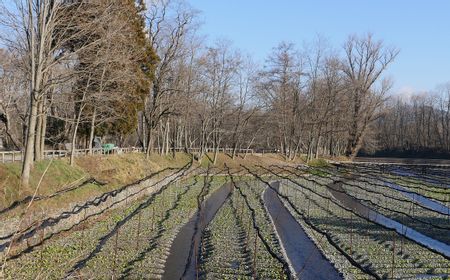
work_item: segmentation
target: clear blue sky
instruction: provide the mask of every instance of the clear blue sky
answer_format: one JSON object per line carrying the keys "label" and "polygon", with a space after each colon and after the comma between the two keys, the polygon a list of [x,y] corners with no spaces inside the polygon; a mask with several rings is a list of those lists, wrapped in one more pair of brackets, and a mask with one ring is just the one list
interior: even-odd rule
{"label": "clear blue sky", "polygon": [[271,0],[187,0],[195,9],[199,10],[202,23],[201,33],[207,35],[208,41],[219,39],[227,39],[232,41],[234,46],[253,55],[257,61],[262,62],[273,47],[283,40],[293,42],[300,48],[304,42],[310,42],[316,38],[318,34],[327,39],[333,47],[340,48],[349,34],[363,34],[370,32],[387,44],[399,48],[401,52],[387,73],[395,81],[394,92],[432,90],[439,84],[450,81],[450,0]]}

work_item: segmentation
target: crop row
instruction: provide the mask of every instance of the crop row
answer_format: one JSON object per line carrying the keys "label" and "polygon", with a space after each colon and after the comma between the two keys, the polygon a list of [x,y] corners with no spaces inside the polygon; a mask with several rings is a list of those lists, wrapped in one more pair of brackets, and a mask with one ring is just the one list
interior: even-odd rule
{"label": "crop row", "polygon": [[[344,274],[352,276],[358,279],[364,279],[371,278],[367,274],[351,265],[342,258],[342,253],[337,248],[342,250],[360,265],[376,274],[378,278],[416,277],[420,275],[433,275],[437,277],[448,272],[450,262],[443,257],[409,240],[390,230],[371,222],[356,215],[349,209],[342,206],[339,201],[333,198],[326,188],[309,180],[299,177],[295,179],[280,175],[284,179],[280,192],[287,197],[289,207],[292,213],[308,231],[319,246]],[[321,234],[307,225],[306,220],[322,232]],[[336,246],[332,246],[323,236],[324,232]],[[291,207],[290,202],[296,208]]]}
{"label": "crop row", "polygon": [[[204,175],[168,185],[159,192],[144,199],[133,203],[124,208],[112,210],[95,219],[82,223],[70,232],[45,241],[39,246],[9,261],[6,267],[6,279],[34,279],[38,278],[53,279],[60,279],[64,277],[102,278],[121,277],[158,276],[163,272],[165,259],[172,240],[176,234],[179,227],[189,219],[197,209],[197,198],[204,184]],[[217,177],[211,184],[211,190],[215,189],[223,183],[222,177]]]}
{"label": "crop row", "polygon": [[202,279],[283,279],[287,277],[287,264],[282,257],[280,245],[269,217],[261,198],[264,187],[244,179],[236,182],[237,178],[232,178],[232,184],[236,187],[230,197],[204,232],[200,254],[200,275]]}
{"label": "crop row", "polygon": [[380,170],[373,167],[359,166],[346,166],[343,169],[339,168],[340,171],[349,172],[347,173],[353,174],[359,177],[367,178],[377,180],[383,182],[393,182],[405,188],[418,193],[426,197],[445,203],[449,203],[450,191],[448,178],[442,177],[432,177],[424,175],[417,175],[414,177],[403,176],[393,173],[385,172],[384,170]]}
{"label": "crop row", "polygon": [[[450,215],[445,213],[441,213],[437,211],[433,211],[414,201],[414,196],[407,197],[399,191],[386,186],[381,187],[371,183],[370,180],[347,179],[341,176],[331,173],[329,177],[319,176],[310,176],[309,179],[318,183],[325,184],[330,184],[337,180],[342,181],[345,192],[352,197],[357,199],[378,212],[390,218],[400,222],[406,226],[410,227],[426,235],[446,243],[450,243]],[[291,175],[298,176],[300,175],[290,170]]]}

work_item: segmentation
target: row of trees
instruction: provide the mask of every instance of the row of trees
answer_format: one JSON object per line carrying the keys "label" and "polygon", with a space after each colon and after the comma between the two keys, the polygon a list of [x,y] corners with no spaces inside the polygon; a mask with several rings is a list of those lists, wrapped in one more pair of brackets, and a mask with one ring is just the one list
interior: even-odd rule
{"label": "row of trees", "polygon": [[377,121],[375,128],[377,132],[378,145],[374,149],[389,152],[400,152],[406,155],[410,154],[419,153],[439,154],[448,156],[450,153],[450,83],[439,87],[435,92],[417,94],[407,98],[403,97],[393,98],[387,102],[385,112]]}
{"label": "row of trees", "polygon": [[[231,156],[235,157],[237,148],[276,149],[290,160],[302,153],[309,159],[324,155],[354,157],[362,146],[369,146],[377,136],[391,143],[384,135],[393,118],[392,114],[386,114],[385,100],[392,83],[382,75],[398,54],[397,49],[386,46],[371,35],[350,36],[341,49],[333,49],[321,40],[299,50],[291,43],[281,43],[275,47],[262,66],[254,62],[251,57],[236,49],[228,41],[219,41],[212,45],[206,45],[198,34],[197,12],[181,1],[151,1],[146,8],[142,1],[124,0],[79,0],[75,1],[55,0],[17,0],[14,8],[3,6],[1,15],[3,48],[0,53],[0,121],[2,134],[10,149],[21,149],[25,151],[22,179],[26,185],[34,161],[42,159],[43,150],[47,147],[61,148],[62,144],[71,149],[80,147],[92,149],[93,137],[100,136],[117,144],[143,147],[149,156],[156,149],[165,155],[176,148],[199,148],[198,159],[202,158],[208,149],[214,149],[214,162],[220,147],[232,148]],[[433,107],[436,118],[449,110]],[[448,117],[446,137],[442,138],[448,144]]]}
{"label": "row of trees", "polygon": [[15,1],[15,7],[8,2],[1,6],[2,42],[5,47],[2,53],[1,94],[2,120],[5,132],[13,146],[24,150],[22,177],[23,184],[28,184],[30,171],[34,162],[42,159],[45,146],[57,143],[68,143],[67,147],[73,150],[77,146],[83,126],[90,124],[90,144],[97,126],[117,134],[127,132],[135,126],[137,112],[143,108],[143,102],[152,80],[153,70],[157,58],[147,41],[144,31],[143,4],[128,0],[69,1],[39,0]]}

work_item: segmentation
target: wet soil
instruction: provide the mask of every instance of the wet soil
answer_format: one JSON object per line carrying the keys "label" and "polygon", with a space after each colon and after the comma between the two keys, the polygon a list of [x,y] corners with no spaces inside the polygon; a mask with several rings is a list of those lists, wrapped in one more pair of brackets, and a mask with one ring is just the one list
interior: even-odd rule
{"label": "wet soil", "polygon": [[[294,271],[296,279],[324,279],[322,280],[344,279],[337,270],[324,256],[314,242],[310,239],[301,226],[290,213],[283,204],[274,190],[269,187],[264,193],[264,201],[274,224],[283,248],[291,266]],[[280,183],[278,182],[272,184],[273,187],[278,188]]]}
{"label": "wet soil", "polygon": [[232,190],[232,184],[224,184],[207,199],[202,205],[200,212],[197,212],[180,230],[176,236],[171,246],[169,255],[165,265],[164,273],[162,279],[172,280],[175,279],[196,279],[198,266],[197,261],[198,258],[197,253],[199,250],[200,242],[202,237],[203,231],[213,219],[218,210],[220,209],[230,195]]}

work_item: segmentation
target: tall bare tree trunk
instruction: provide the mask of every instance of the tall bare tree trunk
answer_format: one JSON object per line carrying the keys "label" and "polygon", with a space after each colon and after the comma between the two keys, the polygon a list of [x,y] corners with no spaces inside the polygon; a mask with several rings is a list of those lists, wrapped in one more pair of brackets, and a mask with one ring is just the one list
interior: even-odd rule
{"label": "tall bare tree trunk", "polygon": [[145,152],[147,147],[146,134],[146,121],[145,112],[142,112],[142,132],[141,130],[142,136],[142,141],[143,149]]}
{"label": "tall bare tree trunk", "polygon": [[40,135],[40,139],[39,158],[42,159],[46,159],[44,158],[45,144],[45,133],[47,129],[47,111],[44,103],[43,107],[42,108],[41,123],[40,130],[41,128]]}
{"label": "tall bare tree trunk", "polygon": [[36,55],[36,32],[34,24],[34,16],[32,10],[33,3],[29,0],[27,4],[28,6],[28,22],[27,26],[29,33],[28,45],[31,59],[30,84],[30,105],[26,143],[21,176],[21,184],[24,186],[28,186],[34,158],[34,148],[37,114],[38,110],[36,100],[39,93],[39,89],[41,74],[40,59]]}
{"label": "tall bare tree trunk", "polygon": [[87,85],[84,93],[80,102],[80,107],[76,118],[75,125],[72,136],[71,146],[70,161],[70,165],[72,166],[74,165],[74,161],[76,146],[76,140],[78,128],[80,123],[83,110],[86,105],[85,101],[86,95],[86,91],[88,87]]}
{"label": "tall bare tree trunk", "polygon": [[185,123],[184,128],[184,148],[186,153],[188,153],[189,152],[188,147],[189,149],[188,139],[187,126]]}
{"label": "tall bare tree trunk", "polygon": [[158,132],[158,138],[157,136],[158,144],[158,151],[160,155],[162,155],[164,150],[164,135],[165,137],[164,131],[162,125],[162,120],[159,121]]}
{"label": "tall bare tree trunk", "polygon": [[77,120],[76,120],[73,133],[72,136],[71,146],[70,161],[70,165],[73,166],[74,164],[75,153],[76,147],[76,141],[77,131],[79,126],[81,115],[81,109],[80,112],[78,114]]}
{"label": "tall bare tree trunk", "polygon": [[148,139],[147,146],[146,157],[148,160],[152,152],[153,146],[153,127],[151,126],[149,126],[148,131]]}
{"label": "tall bare tree trunk", "polygon": [[44,102],[42,114],[41,131],[41,138],[40,145],[41,143],[40,152],[40,158],[43,159],[44,159],[45,144],[46,135],[47,119],[47,109],[45,104]]}
{"label": "tall bare tree trunk", "polygon": [[30,175],[33,163],[34,157],[34,147],[37,113],[37,105],[34,97],[34,93],[31,93],[30,107],[30,111],[28,121],[28,127],[26,139],[25,151],[23,161],[21,179],[21,183],[24,187],[29,185]]}
{"label": "tall bare tree trunk", "polygon": [[35,161],[39,161],[42,160],[41,155],[41,136],[42,132],[43,112],[43,98],[39,98],[41,99],[37,101],[37,116],[36,131],[34,147],[35,151]]}
{"label": "tall bare tree trunk", "polygon": [[238,144],[236,140],[233,144],[232,153],[232,159],[235,159],[236,155],[237,148]]}
{"label": "tall bare tree trunk", "polygon": [[169,151],[169,138],[170,126],[169,119],[166,120],[165,131],[165,138],[164,136],[165,142],[163,142],[164,155],[168,155]]}
{"label": "tall bare tree trunk", "polygon": [[35,161],[39,161],[41,160],[40,155],[40,144],[41,136],[40,138],[41,133],[42,119],[42,107],[41,109],[42,103],[40,99],[37,103],[37,115],[36,126],[34,152],[34,159]]}
{"label": "tall bare tree trunk", "polygon": [[321,136],[318,136],[315,147],[315,154],[314,158],[317,159],[319,158],[319,152],[321,141]]}
{"label": "tall bare tree trunk", "polygon": [[172,137],[172,153],[174,160],[176,157],[176,148],[178,140],[178,125],[179,124],[175,123],[175,126],[173,130]]}
{"label": "tall bare tree trunk", "polygon": [[88,146],[89,148],[89,154],[93,155],[93,143],[95,132],[95,128],[96,112],[96,108],[95,106],[92,115],[90,127],[90,133]]}

